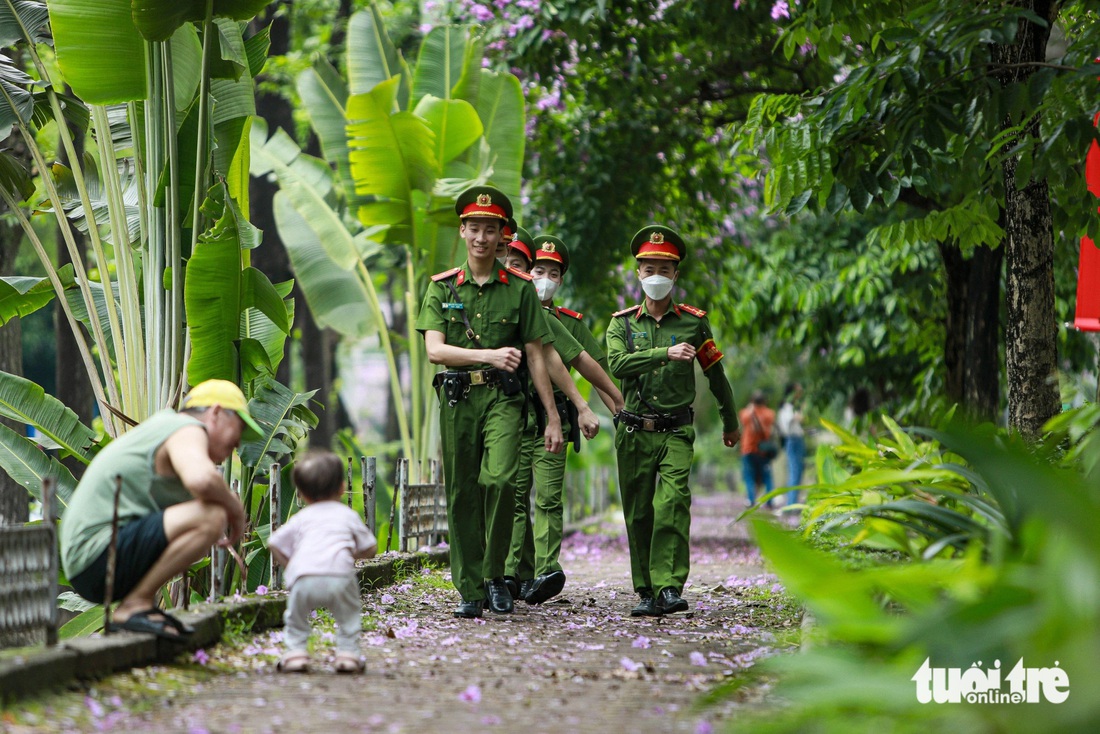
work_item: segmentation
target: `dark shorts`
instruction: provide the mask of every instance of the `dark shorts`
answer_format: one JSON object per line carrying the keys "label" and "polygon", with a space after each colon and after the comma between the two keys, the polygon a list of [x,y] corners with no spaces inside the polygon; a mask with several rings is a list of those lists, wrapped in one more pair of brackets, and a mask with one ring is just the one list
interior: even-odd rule
{"label": "dark shorts", "polygon": [[[169,543],[164,530],[164,512],[160,511],[130,522],[119,528],[118,534],[113,596],[114,601],[120,600],[134,588],[163,553]],[[88,568],[69,580],[74,590],[83,598],[96,604],[104,602],[108,551],[106,548]]]}

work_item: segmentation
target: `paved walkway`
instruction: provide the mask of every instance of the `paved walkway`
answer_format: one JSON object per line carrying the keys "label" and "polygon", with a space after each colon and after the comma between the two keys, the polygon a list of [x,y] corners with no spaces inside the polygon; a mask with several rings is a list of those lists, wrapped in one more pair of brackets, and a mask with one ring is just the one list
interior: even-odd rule
{"label": "paved walkway", "polygon": [[684,595],[692,604],[691,614],[658,619],[629,617],[636,598],[630,589],[628,557],[621,518],[566,539],[562,561],[570,579],[560,599],[536,608],[520,603],[514,615],[488,615],[482,620],[457,620],[449,614],[458,600],[443,571],[429,572],[364,596],[365,620],[362,647],[368,668],[364,676],[338,676],[333,673],[331,634],[320,636],[312,674],[288,676],[273,672],[281,630],[268,633],[236,647],[211,650],[208,666],[227,671],[135,714],[137,693],[112,692],[109,680],[95,692],[113,731],[258,732],[456,732],[516,729],[526,732],[707,732],[739,704],[734,700],[704,709],[697,704],[701,694],[769,652],[773,637],[766,627],[783,617],[758,599],[761,588],[771,591],[774,584],[740,526],[729,523],[744,506],[739,498],[720,496],[695,500],[691,581]]}

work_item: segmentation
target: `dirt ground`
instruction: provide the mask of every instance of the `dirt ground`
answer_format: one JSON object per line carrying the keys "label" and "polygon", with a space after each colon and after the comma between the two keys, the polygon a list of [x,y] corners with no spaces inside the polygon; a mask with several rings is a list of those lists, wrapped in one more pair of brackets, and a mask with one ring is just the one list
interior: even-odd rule
{"label": "dirt ground", "polygon": [[741,706],[760,699],[767,687],[756,684],[704,707],[700,696],[751,667],[756,659],[782,651],[785,633],[798,625],[799,611],[764,568],[741,523],[731,524],[744,502],[729,495],[697,498],[693,510],[693,566],[685,596],[693,606],[690,613],[662,618],[631,618],[628,611],[637,602],[629,581],[629,563],[621,517],[568,537],[561,558],[569,579],[561,597],[537,608],[520,603],[513,615],[488,615],[482,620],[457,620],[450,614],[458,600],[445,570],[425,571],[365,596],[362,650],[368,669],[362,676],[336,676],[332,671],[332,634],[321,617],[311,674],[282,676],[274,671],[282,631],[236,639],[195,655],[180,668],[136,671],[101,681],[95,688],[6,721],[8,731],[261,732],[455,732],[519,729],[529,732],[711,732]]}

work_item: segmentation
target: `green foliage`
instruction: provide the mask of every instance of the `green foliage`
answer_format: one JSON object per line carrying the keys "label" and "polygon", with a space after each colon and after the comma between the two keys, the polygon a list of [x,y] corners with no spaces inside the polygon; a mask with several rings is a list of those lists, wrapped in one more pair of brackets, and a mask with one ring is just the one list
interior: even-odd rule
{"label": "green foliage", "polygon": [[[941,730],[1004,731],[1086,731],[1098,715],[1097,679],[1092,673],[1093,658],[1100,647],[1095,599],[1100,598],[1100,553],[1095,542],[1100,533],[1100,487],[1083,468],[1096,467],[1097,446],[1091,441],[1063,465],[1044,451],[1033,451],[1016,438],[983,429],[964,430],[954,426],[935,434],[935,441],[908,444],[903,433],[879,444],[882,453],[930,451],[961,458],[967,469],[954,469],[1001,509],[1014,535],[996,554],[983,554],[977,542],[953,558],[915,559],[910,564],[878,563],[854,569],[804,545],[792,535],[759,521],[755,525],[756,539],[784,584],[804,602],[815,618],[810,647],[802,655],[773,659],[761,667],[766,674],[780,676],[776,692],[793,705],[769,713],[768,721],[745,720],[746,731],[849,731],[875,728],[872,722],[889,716],[892,731],[914,731],[936,719]],[[932,667],[989,668],[998,660],[1005,675],[1021,658],[1027,667],[1060,666],[1069,675],[1071,695],[1063,704],[924,706],[917,703],[912,677],[927,657]],[[1077,435],[1096,414],[1085,411],[1052,427]],[[847,456],[875,453],[855,440],[846,442]],[[911,483],[922,488],[933,481],[917,469]]]}
{"label": "green foliage", "polygon": [[857,546],[901,552],[912,559],[954,558],[974,547],[978,553],[1011,541],[1018,529],[1013,524],[1014,518],[1006,518],[997,497],[992,495],[982,479],[964,464],[961,457],[944,448],[936,438],[921,440],[909,435],[887,416],[881,417],[888,434],[865,440],[823,419],[822,423],[840,443],[819,445],[816,458],[818,483],[808,487],[808,508],[804,515],[806,534],[833,534]]}

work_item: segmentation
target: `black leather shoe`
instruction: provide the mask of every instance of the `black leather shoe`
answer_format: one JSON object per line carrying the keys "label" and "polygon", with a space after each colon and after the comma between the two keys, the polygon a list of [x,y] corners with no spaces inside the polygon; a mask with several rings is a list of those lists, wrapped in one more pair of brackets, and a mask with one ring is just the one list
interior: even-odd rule
{"label": "black leather shoe", "polygon": [[484,600],[478,600],[476,601],[465,601],[461,602],[454,612],[454,617],[465,618],[479,618],[483,616],[483,612]]}
{"label": "black leather shoe", "polygon": [[495,613],[512,613],[514,609],[513,601],[503,578],[498,578],[490,581],[488,585],[489,593],[489,610]]}
{"label": "black leather shoe", "polygon": [[656,603],[658,612],[663,615],[681,612],[686,612],[689,608],[688,602],[680,597],[676,589],[670,587],[662,590],[659,594]]}
{"label": "black leather shoe", "polygon": [[505,576],[504,581],[509,593],[513,600],[520,599],[519,592],[519,585],[515,576]]}
{"label": "black leather shoe", "polygon": [[525,600],[534,584],[534,579],[525,579],[519,581],[518,593],[517,600]]}
{"label": "black leather shoe", "polygon": [[560,594],[564,587],[566,579],[564,572],[560,570],[538,576],[533,582],[530,590],[524,600],[529,604],[540,604]]}
{"label": "black leather shoe", "polygon": [[648,616],[655,617],[660,616],[660,612],[658,612],[655,599],[650,592],[646,592],[639,595],[641,596],[639,604],[632,609],[630,615],[633,617],[639,617]]}

